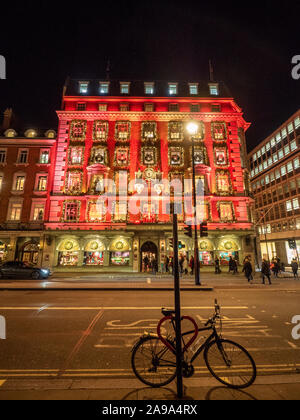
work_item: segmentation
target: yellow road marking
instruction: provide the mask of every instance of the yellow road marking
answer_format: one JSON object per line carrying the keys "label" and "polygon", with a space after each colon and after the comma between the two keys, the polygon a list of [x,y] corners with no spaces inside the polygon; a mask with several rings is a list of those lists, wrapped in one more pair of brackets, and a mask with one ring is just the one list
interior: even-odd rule
{"label": "yellow road marking", "polygon": [[[0,310],[42,310],[99,310],[153,310],[161,310],[161,307],[107,307],[103,306],[95,307],[55,307],[48,306],[50,307],[42,307],[38,306],[36,307],[0,307]],[[180,309],[187,310],[199,310],[201,309],[206,310],[215,309],[211,306],[204,307],[206,306],[202,306],[200,307],[183,307]],[[248,306],[232,306],[234,307],[229,306],[227,307],[223,306],[222,309],[227,310],[237,310],[248,309]]]}

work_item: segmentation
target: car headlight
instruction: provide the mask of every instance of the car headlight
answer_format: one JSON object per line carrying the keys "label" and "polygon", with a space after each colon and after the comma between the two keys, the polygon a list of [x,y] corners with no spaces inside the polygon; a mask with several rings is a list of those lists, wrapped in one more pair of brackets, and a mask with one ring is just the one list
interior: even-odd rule
{"label": "car headlight", "polygon": [[47,269],[41,269],[41,270],[44,274],[48,274],[49,272],[49,270]]}

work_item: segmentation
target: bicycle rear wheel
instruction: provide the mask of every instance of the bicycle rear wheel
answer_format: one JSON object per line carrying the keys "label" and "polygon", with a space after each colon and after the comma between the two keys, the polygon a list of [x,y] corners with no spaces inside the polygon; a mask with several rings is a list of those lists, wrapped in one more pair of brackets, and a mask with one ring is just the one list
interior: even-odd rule
{"label": "bicycle rear wheel", "polygon": [[133,371],[139,380],[148,386],[157,387],[165,386],[166,385],[173,381],[176,376],[176,356],[169,348],[165,346],[159,338],[150,336],[141,338],[134,348],[132,354],[131,362]]}
{"label": "bicycle rear wheel", "polygon": [[246,349],[244,349],[241,345],[229,340],[219,339],[221,340],[211,342],[206,348],[204,354],[204,360],[210,372],[218,381],[227,386],[234,389],[241,389],[246,388],[253,384],[256,378],[257,372],[255,363],[253,359]]}

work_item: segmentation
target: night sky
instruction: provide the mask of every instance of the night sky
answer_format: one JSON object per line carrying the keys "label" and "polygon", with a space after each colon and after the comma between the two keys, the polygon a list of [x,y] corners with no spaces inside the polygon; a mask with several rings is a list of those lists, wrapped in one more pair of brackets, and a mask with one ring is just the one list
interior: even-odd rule
{"label": "night sky", "polygon": [[0,55],[5,56],[7,63],[7,80],[0,80],[0,112],[10,105],[17,116],[16,124],[23,127],[31,126],[43,129],[57,127],[56,111],[60,107],[62,88],[67,76],[85,78],[105,78],[108,58],[111,64],[111,78],[129,80],[181,80],[186,81],[209,80],[208,59],[212,60],[216,80],[221,80],[227,84],[238,104],[242,107],[246,121],[253,122],[246,136],[249,151],[299,109],[300,81],[291,78],[292,56],[300,55],[299,29],[300,1],[275,2],[271,1],[260,1],[256,7],[253,2],[234,3],[226,0],[221,7],[218,2],[166,1],[128,1],[70,2],[62,1],[56,5],[50,1],[23,2],[18,5],[1,7]]}

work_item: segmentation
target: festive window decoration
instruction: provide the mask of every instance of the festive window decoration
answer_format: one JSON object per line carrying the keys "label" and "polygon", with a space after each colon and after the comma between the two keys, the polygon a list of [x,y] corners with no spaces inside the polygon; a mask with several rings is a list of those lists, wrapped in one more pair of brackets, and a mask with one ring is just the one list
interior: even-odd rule
{"label": "festive window decoration", "polygon": [[211,219],[211,213],[210,204],[206,202],[200,202],[197,206],[196,210],[197,212],[197,216],[198,220],[203,221],[210,221]]}
{"label": "festive window decoration", "polygon": [[[96,200],[98,201],[88,201],[87,220],[90,222],[103,222],[105,219],[106,210],[105,203],[102,201]],[[97,247],[98,249],[98,245],[96,241]]]}
{"label": "festive window decoration", "polygon": [[64,201],[63,208],[63,221],[68,222],[77,222],[79,221],[80,213],[81,202],[76,200],[72,201]]}
{"label": "festive window decoration", "polygon": [[226,123],[224,122],[212,122],[211,125],[212,134],[212,138],[215,140],[226,140],[227,138]]}
{"label": "festive window decoration", "polygon": [[142,141],[148,141],[146,140],[155,141],[157,138],[157,129],[156,122],[147,121],[142,123],[142,127],[141,131]]}
{"label": "festive window decoration", "polygon": [[205,137],[205,126],[203,122],[201,121],[199,122],[198,123],[198,129],[197,134],[192,136],[192,139],[197,142],[198,141],[203,141]]}
{"label": "festive window decoration", "polygon": [[168,127],[168,137],[170,141],[181,141],[184,139],[184,135],[183,124],[181,121],[170,121]]}
{"label": "festive window decoration", "polygon": [[227,166],[228,164],[228,154],[227,147],[225,146],[223,147],[214,147],[214,159],[215,165],[220,166]]}
{"label": "festive window decoration", "polygon": [[93,147],[91,150],[90,160],[90,164],[98,164],[107,165],[107,149],[104,147]]}
{"label": "festive window decoration", "polygon": [[225,202],[219,202],[217,203],[217,207],[219,214],[220,220],[223,222],[231,222],[235,220],[233,204],[232,202],[227,201]]}
{"label": "festive window decoration", "polygon": [[129,164],[129,153],[130,155],[129,148],[127,147],[117,147],[115,151],[114,165],[116,166],[123,167],[127,167]]}
{"label": "festive window decoration", "polygon": [[127,202],[114,202],[112,207],[113,215],[113,220],[116,222],[123,222],[127,220]]}
{"label": "festive window decoration", "polygon": [[84,151],[84,147],[71,147],[69,148],[68,159],[68,164],[70,165],[77,166],[77,165],[79,166],[83,164]]}
{"label": "festive window decoration", "polygon": [[86,137],[87,121],[83,120],[74,120],[71,122],[70,133],[70,140],[73,141],[84,141]]}
{"label": "festive window decoration", "polygon": [[98,175],[93,175],[90,182],[89,193],[92,194],[100,194],[104,193],[104,175],[100,174],[96,174]]}
{"label": "festive window decoration", "polygon": [[184,164],[184,151],[182,147],[170,147],[169,150],[168,154],[169,160],[169,165],[175,167],[182,167]]}
{"label": "festive window decoration", "polygon": [[221,195],[227,195],[232,193],[232,188],[230,179],[230,175],[229,171],[221,170],[217,170],[216,173],[216,189],[218,194]]}
{"label": "festive window decoration", "polygon": [[141,220],[145,223],[156,223],[157,221],[157,214],[158,206],[155,202],[154,205],[152,202],[151,204],[147,202],[142,202],[141,205]]}
{"label": "festive window decoration", "polygon": [[65,193],[67,194],[76,195],[81,194],[82,184],[82,179],[83,175],[81,172],[77,171],[67,171],[65,183]]}
{"label": "festive window decoration", "polygon": [[118,141],[129,141],[130,137],[131,123],[128,121],[117,121],[115,124],[115,140]]}
{"label": "festive window decoration", "polygon": [[142,164],[148,166],[156,166],[157,164],[157,151],[155,147],[142,147],[141,158]]}
{"label": "festive window decoration", "polygon": [[106,121],[102,121],[96,120],[95,122],[94,120],[93,131],[93,140],[96,141],[106,141],[108,136],[108,122]]}
{"label": "festive window decoration", "polygon": [[[209,165],[207,150],[205,146],[195,146],[194,149],[194,161],[195,165],[201,164],[205,165]],[[190,147],[190,158],[192,164],[192,147]]]}

